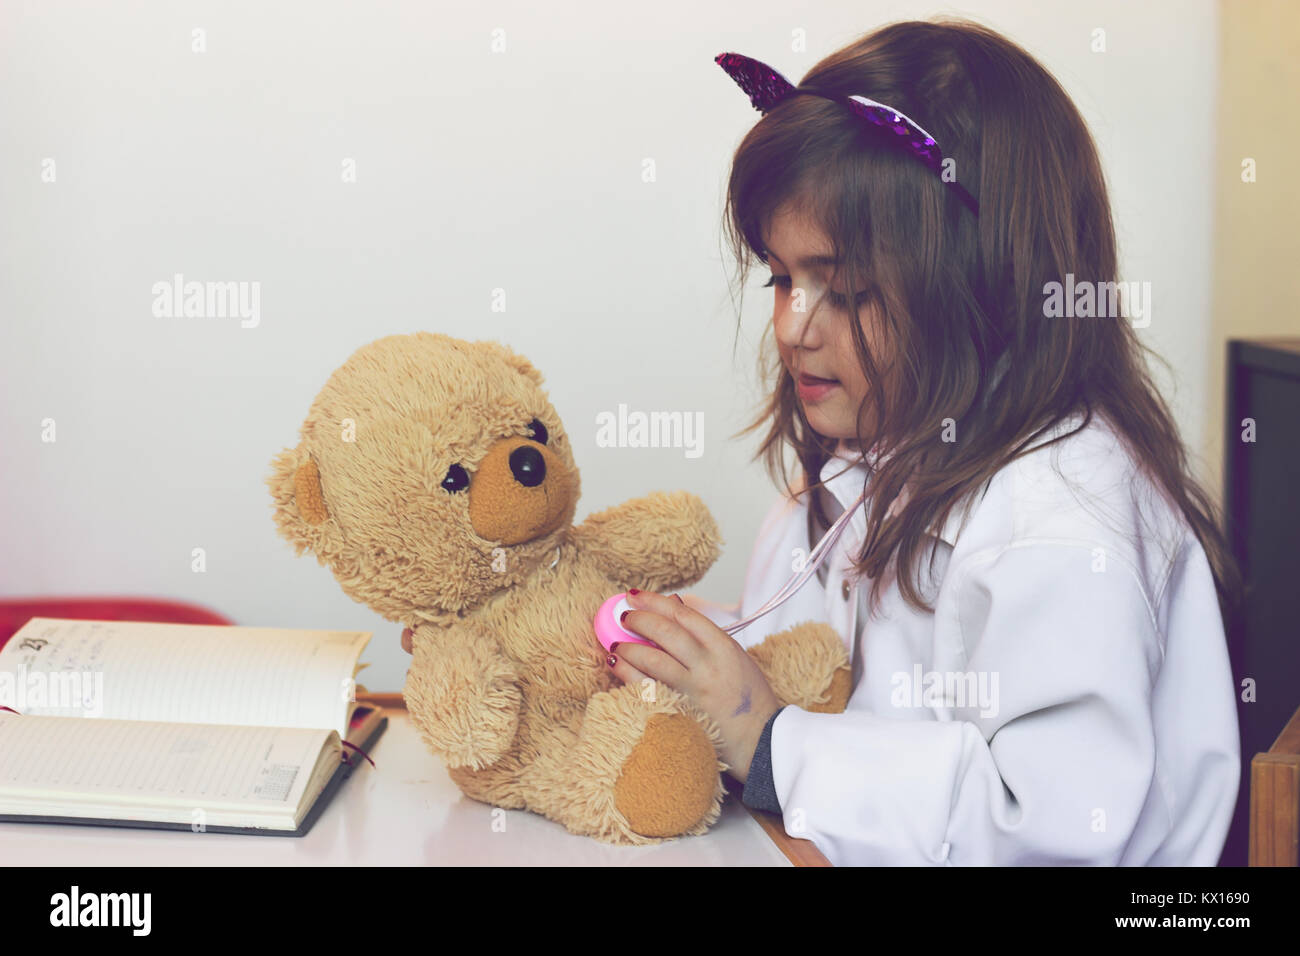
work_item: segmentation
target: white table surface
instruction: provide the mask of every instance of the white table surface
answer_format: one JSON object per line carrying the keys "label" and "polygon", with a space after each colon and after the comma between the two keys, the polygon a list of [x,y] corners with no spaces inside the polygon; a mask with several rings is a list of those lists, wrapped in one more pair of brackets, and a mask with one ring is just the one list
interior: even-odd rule
{"label": "white table surface", "polygon": [[734,796],[728,797],[719,820],[707,834],[644,847],[614,846],[570,834],[560,825],[525,811],[496,811],[505,823],[493,830],[494,808],[465,798],[451,781],[441,761],[427,751],[405,712],[388,709],[389,726],[370,752],[375,768],[363,760],[304,838],[296,838],[70,825],[0,823],[0,860],[7,866],[180,866],[513,865],[587,865],[790,866],[790,862]]}

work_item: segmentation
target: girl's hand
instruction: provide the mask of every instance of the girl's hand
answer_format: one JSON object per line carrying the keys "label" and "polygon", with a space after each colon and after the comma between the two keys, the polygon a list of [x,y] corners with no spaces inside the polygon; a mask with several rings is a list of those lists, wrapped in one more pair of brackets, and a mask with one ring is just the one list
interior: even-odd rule
{"label": "girl's hand", "polygon": [[756,663],[734,639],[704,615],[688,607],[681,599],[650,592],[629,590],[627,600],[632,609],[623,616],[623,627],[658,644],[660,649],[630,642],[617,643],[610,649],[614,658],[613,673],[626,684],[652,677],[683,694],[718,724],[725,745],[720,755],[730,768],[729,773],[742,783],[747,779],[750,763],[766,722],[781,706]]}

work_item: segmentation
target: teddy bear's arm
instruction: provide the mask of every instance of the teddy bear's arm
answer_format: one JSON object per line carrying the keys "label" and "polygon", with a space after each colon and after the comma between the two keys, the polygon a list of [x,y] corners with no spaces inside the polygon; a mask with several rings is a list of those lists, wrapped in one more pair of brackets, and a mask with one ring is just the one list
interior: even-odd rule
{"label": "teddy bear's arm", "polygon": [[700,498],[684,491],[656,493],[632,500],[591,515],[571,532],[571,540],[580,550],[594,558],[603,571],[620,584],[654,591],[673,590],[693,584],[701,578],[718,557],[722,541],[716,522]]}
{"label": "teddy bear's arm", "polygon": [[838,713],[844,711],[850,692],[851,674],[847,652],[838,634],[824,622],[808,621],[769,636],[748,651],[763,673],[776,696],[783,705],[793,705],[811,712]]}
{"label": "teddy bear's arm", "polygon": [[420,625],[412,635],[412,661],[403,690],[408,709],[429,749],[443,757],[449,767],[466,767],[476,770],[492,765],[511,749],[516,734],[522,698],[515,669],[485,628],[472,622],[458,622],[451,626]]}

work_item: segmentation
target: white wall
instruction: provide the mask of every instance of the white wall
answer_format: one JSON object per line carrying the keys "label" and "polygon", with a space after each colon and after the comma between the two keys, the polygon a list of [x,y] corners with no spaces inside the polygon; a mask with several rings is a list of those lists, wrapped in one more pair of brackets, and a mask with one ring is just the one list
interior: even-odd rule
{"label": "white wall", "polygon": [[[1300,6],[1292,0],[1253,0],[1249,3],[1220,0],[1220,61],[1214,185],[1214,290],[1211,300],[1210,372],[1203,439],[1207,455],[1221,461],[1225,438],[1226,388],[1226,348],[1228,339],[1294,338],[1300,335],[1300,320],[1295,311],[1294,274],[1300,242],[1294,225],[1300,214],[1300,184],[1293,173],[1294,157],[1300,154],[1300,125],[1277,118],[1295,115],[1300,101],[1300,63],[1295,54],[1295,38],[1300,35]],[[1254,163],[1253,176],[1243,180],[1243,160]]]}
{"label": "white wall", "polygon": [[[1211,102],[1215,84],[1215,18],[1210,2],[1050,4],[1018,0],[940,11],[926,3],[821,3],[815,14],[782,2],[660,3],[631,12],[607,3],[457,5],[326,3],[4,3],[0,8],[0,370],[0,594],[144,594],[202,602],[246,624],[374,629],[365,682],[373,689],[400,689],[408,658],[398,649],[398,629],[348,599],[311,558],[296,559],[274,531],[264,479],[272,454],[290,443],[323,379],[360,344],[385,334],[423,329],[505,341],[539,365],[575,443],[585,491],[578,516],[656,488],[689,488],[707,500],[728,538],[727,554],[696,591],[722,601],[737,597],[756,524],[774,495],[759,465],[746,464],[754,443],[728,443],[756,399],[753,352],[771,299],[756,285],[746,301],[745,331],[733,361],[734,320],[719,222],[728,156],[758,115],[711,58],[730,49],[768,60],[796,81],[820,57],[885,21],[951,11],[975,16],[1025,44],[1061,77],[1100,139],[1119,223],[1126,277],[1153,282],[1156,316],[1144,334],[1175,365],[1183,433],[1200,436],[1209,320]],[[594,416],[623,402],[633,409],[703,411],[707,430],[703,457],[688,460],[680,449],[598,449]],[[261,320],[154,318],[152,285],[180,271],[189,279],[261,282]],[[1089,52],[1093,28],[1106,29],[1108,53]],[[490,53],[491,30],[506,30],[507,52]],[[791,52],[792,30],[807,30],[807,53]],[[207,573],[191,572],[193,548],[206,549]],[[507,312],[490,311],[494,287],[506,289]],[[344,158],[356,159],[357,182],[340,182]],[[191,52],[193,28],[206,30],[207,52]],[[658,181],[642,182],[642,158],[654,158]],[[41,442],[42,420],[55,419],[57,442]],[[54,159],[56,181],[41,181],[45,159]]]}

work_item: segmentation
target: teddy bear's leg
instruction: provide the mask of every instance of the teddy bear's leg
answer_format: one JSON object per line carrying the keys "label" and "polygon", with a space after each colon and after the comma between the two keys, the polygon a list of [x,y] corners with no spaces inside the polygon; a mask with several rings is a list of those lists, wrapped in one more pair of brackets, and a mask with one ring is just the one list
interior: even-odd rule
{"label": "teddy bear's leg", "polygon": [[608,842],[641,845],[676,836],[702,834],[718,818],[725,793],[720,774],[726,768],[716,754],[722,742],[715,723],[691,706],[682,695],[657,682],[649,681],[644,685],[625,685],[591,696],[571,748],[556,759],[540,761],[531,774],[529,806],[576,831]]}
{"label": "teddy bear's leg", "polygon": [[749,653],[763,672],[778,699],[784,704],[793,705],[812,712],[839,713],[845,709],[851,692],[851,674],[847,652],[838,634],[828,625],[822,622],[808,621],[769,636],[761,643],[749,649]]}

